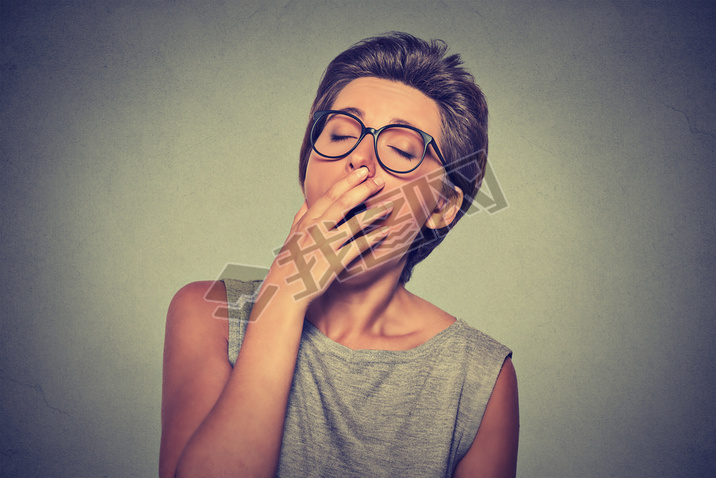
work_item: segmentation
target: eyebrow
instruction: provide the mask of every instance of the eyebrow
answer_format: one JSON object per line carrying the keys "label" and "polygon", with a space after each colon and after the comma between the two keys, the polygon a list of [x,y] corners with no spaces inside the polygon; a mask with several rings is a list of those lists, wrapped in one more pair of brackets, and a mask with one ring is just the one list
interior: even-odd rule
{"label": "eyebrow", "polygon": [[[414,127],[417,128],[417,126],[409,121],[401,118],[394,117],[390,120],[388,124],[396,124]],[[358,117],[362,119],[364,118],[364,113],[361,109],[354,107],[347,107],[340,110],[353,114]]]}

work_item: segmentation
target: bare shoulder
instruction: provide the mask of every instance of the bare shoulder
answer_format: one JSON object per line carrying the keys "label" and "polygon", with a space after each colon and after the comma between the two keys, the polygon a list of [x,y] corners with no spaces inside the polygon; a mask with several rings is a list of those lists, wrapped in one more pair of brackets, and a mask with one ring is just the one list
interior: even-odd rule
{"label": "bare shoulder", "polygon": [[519,413],[517,379],[512,361],[508,356],[503,365],[488,403],[476,436],[470,448],[456,468],[455,477],[514,477],[516,473],[519,429]]}
{"label": "bare shoulder", "polygon": [[[208,369],[223,376],[227,374],[228,360],[227,354],[228,336],[228,321],[214,315],[215,311],[222,305],[226,306],[226,291],[222,282],[208,281],[199,281],[187,284],[176,293],[169,306],[166,323],[164,353],[165,385],[167,376],[182,375],[192,371],[197,365],[215,365]],[[211,294],[211,299],[206,298]]]}
{"label": "bare shoulder", "polygon": [[198,281],[189,283],[177,291],[170,304],[167,316],[167,327],[180,325],[184,327],[196,327],[209,329],[226,330],[226,337],[228,337],[228,327],[225,321],[221,320],[211,321],[203,319],[215,318],[215,311],[222,306],[226,307],[226,290],[222,281]]}
{"label": "bare shoulder", "polygon": [[[226,292],[221,282],[204,281],[187,284],[179,290],[170,303],[167,315],[164,348],[162,396],[162,433],[160,449],[160,476],[173,476],[180,454],[193,432],[208,414],[228,380],[231,370],[227,354],[228,332],[228,321],[214,316],[215,309],[221,305],[222,288],[224,305],[226,301]],[[207,300],[208,291],[213,291],[213,295]]]}

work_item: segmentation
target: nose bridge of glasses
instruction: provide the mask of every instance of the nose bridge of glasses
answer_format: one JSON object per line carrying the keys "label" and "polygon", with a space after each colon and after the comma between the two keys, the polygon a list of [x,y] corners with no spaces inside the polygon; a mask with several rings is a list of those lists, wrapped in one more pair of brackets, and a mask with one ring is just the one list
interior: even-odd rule
{"label": "nose bridge of glasses", "polygon": [[360,150],[362,143],[364,143],[366,139],[370,138],[367,145],[362,147],[368,148],[373,159],[379,161],[378,157],[377,148],[378,145],[377,140],[378,134],[380,131],[370,127],[367,127],[361,123],[363,129],[354,146],[350,149],[350,154],[361,154]]}
{"label": "nose bridge of glasses", "polygon": [[377,156],[378,138],[379,133],[380,135],[381,129],[377,129],[370,127],[363,126],[363,137],[368,136],[368,134],[370,134],[372,138],[372,140],[373,146],[376,154]]}

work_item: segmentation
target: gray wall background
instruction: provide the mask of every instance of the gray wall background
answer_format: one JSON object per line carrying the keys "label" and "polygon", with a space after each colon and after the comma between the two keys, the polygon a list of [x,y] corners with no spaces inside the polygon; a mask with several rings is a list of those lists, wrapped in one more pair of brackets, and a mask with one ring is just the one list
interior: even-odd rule
{"label": "gray wall background", "polygon": [[518,475],[526,477],[699,476],[716,475],[716,344],[714,172],[716,97],[716,10],[713,2],[633,1],[501,1],[383,2],[313,1],[224,2],[198,0],[34,2],[1,0],[0,5],[0,239],[0,473],[4,476],[154,476],[157,464],[164,317],[173,293],[187,281],[216,278],[227,262],[268,266],[302,200],[296,177],[297,154],[310,105],[322,71],[332,57],[362,37],[399,29],[427,38],[443,38],[462,56],[488,97],[491,110],[490,159],[510,206],[496,214],[481,213],[465,220],[415,274],[409,288],[512,347],[520,383],[522,427]]}

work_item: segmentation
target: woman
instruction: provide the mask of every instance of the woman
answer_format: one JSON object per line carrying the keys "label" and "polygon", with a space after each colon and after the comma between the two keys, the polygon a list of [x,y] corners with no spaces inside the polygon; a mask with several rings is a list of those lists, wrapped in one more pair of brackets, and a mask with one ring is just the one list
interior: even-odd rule
{"label": "woman", "polygon": [[[425,258],[470,205],[482,178],[487,144],[487,108],[481,92],[455,55],[445,57],[446,46],[437,40],[429,43],[399,32],[359,42],[331,62],[318,89],[300,156],[299,178],[306,199],[294,219],[286,241],[262,284],[224,280],[219,289],[229,309],[229,320],[212,320],[216,303],[204,299],[213,283],[199,282],[187,285],[176,294],[169,308],[165,343],[160,474],[166,476],[515,476],[519,424],[516,379],[508,349],[404,288],[416,263]],[[255,295],[254,307],[243,307],[245,297]]]}

